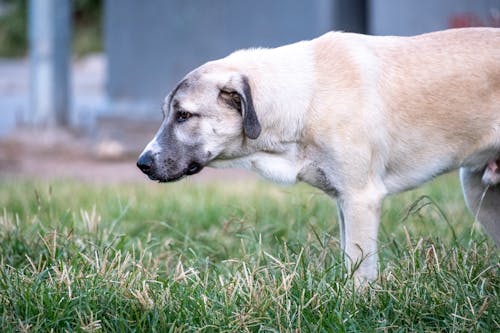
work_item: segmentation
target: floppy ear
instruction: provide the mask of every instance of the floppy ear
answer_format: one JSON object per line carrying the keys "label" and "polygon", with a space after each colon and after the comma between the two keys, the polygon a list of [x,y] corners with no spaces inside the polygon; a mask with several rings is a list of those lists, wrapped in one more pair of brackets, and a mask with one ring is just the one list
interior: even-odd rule
{"label": "floppy ear", "polygon": [[249,85],[247,76],[242,76],[240,84],[237,84],[238,87],[224,88],[220,91],[220,97],[229,105],[235,108],[242,114],[243,122],[243,130],[246,136],[251,139],[256,139],[260,134],[261,130],[261,126],[254,108],[250,85]]}
{"label": "floppy ear", "polygon": [[248,138],[252,139],[256,139],[260,134],[261,130],[261,126],[254,108],[252,95],[251,94],[251,89],[246,76],[242,76],[242,91],[240,95],[242,103],[243,128],[245,133]]}

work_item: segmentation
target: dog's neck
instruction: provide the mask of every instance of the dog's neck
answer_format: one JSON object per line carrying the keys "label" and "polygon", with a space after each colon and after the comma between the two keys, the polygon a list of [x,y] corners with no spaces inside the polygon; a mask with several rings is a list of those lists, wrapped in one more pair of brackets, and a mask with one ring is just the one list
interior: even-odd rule
{"label": "dog's neck", "polygon": [[[259,120],[262,126],[262,134],[268,133],[262,140],[268,143],[266,149],[271,148],[278,140],[286,143],[299,140],[302,134],[307,111],[310,106],[313,95],[314,84],[313,53],[312,49],[301,42],[274,49],[251,49],[238,51],[228,56],[225,60],[238,66],[239,70],[248,76],[253,98],[253,103]],[[258,78],[258,84],[251,79]]]}
{"label": "dog's neck", "polygon": [[[262,128],[260,136],[255,140],[242,138],[241,145],[235,151],[235,155],[228,152],[209,164],[214,167],[236,167],[251,170],[274,182],[290,184],[300,181],[307,182],[326,191],[333,189],[317,162],[306,159],[305,149],[312,149],[308,143],[304,132],[305,124],[314,95],[314,70],[310,68],[304,68],[305,64],[313,64],[313,51],[308,47],[303,47],[298,43],[275,49],[271,52],[267,49],[255,49],[238,51],[225,59],[229,62],[234,61],[242,72],[251,71],[255,77],[259,77],[258,85],[253,83],[250,75],[250,82],[255,109]],[[280,62],[280,66],[273,66],[276,62]]]}

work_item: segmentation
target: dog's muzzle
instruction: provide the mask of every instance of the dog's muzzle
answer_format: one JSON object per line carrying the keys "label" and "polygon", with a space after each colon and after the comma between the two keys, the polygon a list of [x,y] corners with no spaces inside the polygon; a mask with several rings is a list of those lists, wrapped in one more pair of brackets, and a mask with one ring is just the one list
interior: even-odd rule
{"label": "dog's muzzle", "polygon": [[137,160],[137,167],[152,180],[163,182],[169,182],[178,180],[184,177],[184,176],[193,175],[200,172],[205,167],[201,163],[194,161],[189,163],[184,167],[178,169],[178,163],[171,159],[167,159],[165,165],[161,165],[157,159],[159,155],[149,150],[142,153]]}

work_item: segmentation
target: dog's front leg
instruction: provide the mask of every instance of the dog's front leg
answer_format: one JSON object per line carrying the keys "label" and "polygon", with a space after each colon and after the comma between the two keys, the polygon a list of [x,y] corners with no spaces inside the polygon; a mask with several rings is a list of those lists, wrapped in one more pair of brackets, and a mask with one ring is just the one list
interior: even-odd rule
{"label": "dog's front leg", "polygon": [[338,221],[341,225],[340,229],[341,235],[341,241],[348,270],[352,272],[356,284],[362,284],[366,282],[375,280],[377,276],[377,237],[380,220],[380,214],[384,193],[372,186],[370,186],[362,190],[353,192],[339,196],[338,200],[339,212],[339,217],[344,221]]}
{"label": "dog's front leg", "polygon": [[339,232],[340,244],[341,248],[344,252],[345,254],[345,222],[343,213],[341,205],[339,203],[337,204],[338,216]]}

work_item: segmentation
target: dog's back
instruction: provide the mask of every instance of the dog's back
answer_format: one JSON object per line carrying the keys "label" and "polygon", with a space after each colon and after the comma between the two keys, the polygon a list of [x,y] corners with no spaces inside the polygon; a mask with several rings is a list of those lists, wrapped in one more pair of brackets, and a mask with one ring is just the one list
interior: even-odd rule
{"label": "dog's back", "polygon": [[[500,185],[487,187],[481,180],[487,163],[500,157],[500,29],[490,28],[469,28],[442,31],[411,37],[373,36],[339,33],[330,33],[315,40],[317,57],[321,67],[318,86],[337,85],[322,91],[319,100],[330,102],[324,108],[326,112],[336,107],[336,117],[328,128],[333,128],[342,135],[362,136],[371,142],[372,156],[364,159],[368,165],[365,172],[374,167],[382,178],[388,193],[395,193],[415,187],[437,175],[461,167],[463,189],[469,207],[486,228],[496,241],[500,243]],[[362,158],[357,158],[355,164],[344,168],[350,170],[362,168]],[[353,152],[346,150],[337,155],[347,156]],[[344,113],[339,111],[338,105],[347,106]],[[334,94],[339,87],[343,89],[341,94]],[[328,117],[318,117],[323,122]]]}

